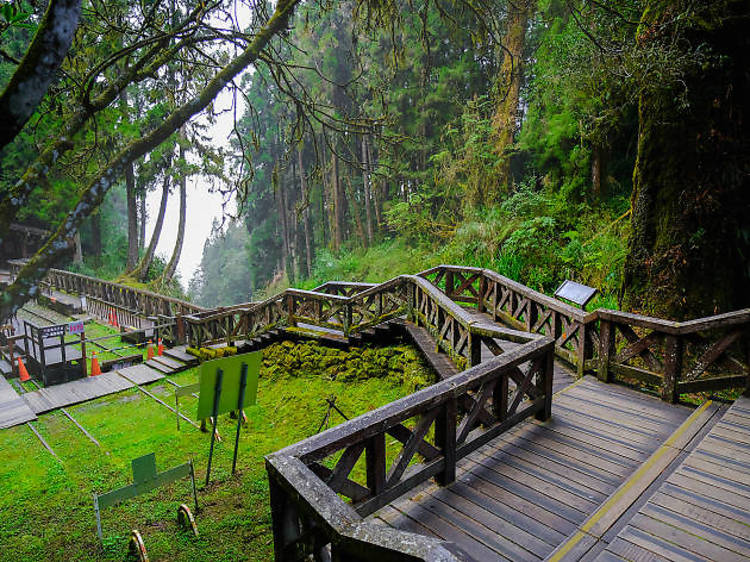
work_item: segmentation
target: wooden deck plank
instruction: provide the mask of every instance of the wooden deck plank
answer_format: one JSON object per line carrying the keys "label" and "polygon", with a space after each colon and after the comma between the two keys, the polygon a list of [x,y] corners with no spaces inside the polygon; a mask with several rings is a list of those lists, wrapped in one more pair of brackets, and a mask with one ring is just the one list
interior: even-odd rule
{"label": "wooden deck plank", "polygon": [[167,367],[172,371],[180,370],[186,367],[185,363],[176,360],[164,355],[158,356],[158,355],[153,358],[153,361],[161,364]]}
{"label": "wooden deck plank", "polygon": [[[540,525],[552,533],[565,536],[575,528],[574,523],[551,510],[547,509],[525,497],[485,479],[473,472],[467,472],[456,482],[476,491],[492,501],[502,505],[511,510],[517,510],[519,515],[524,515],[532,519],[536,524],[521,521],[523,518],[514,520],[516,524],[529,531],[537,525]],[[516,491],[523,493],[523,488],[517,488]],[[540,538],[544,538],[545,534],[539,534]]]}
{"label": "wooden deck plank", "polygon": [[689,479],[696,480],[721,488],[731,493],[745,497],[750,503],[750,487],[739,483],[731,479],[721,477],[705,471],[692,468],[688,466],[682,466],[676,472],[674,476],[684,476]]}
{"label": "wooden deck plank", "polygon": [[660,442],[664,437],[663,426],[661,431],[650,433],[638,430],[633,430],[622,424],[617,422],[615,418],[608,420],[590,414],[584,411],[576,411],[558,405],[556,409],[556,419],[568,422],[574,426],[576,422],[581,423],[585,423],[587,428],[600,434],[606,435],[614,438],[619,442],[629,444],[630,447],[640,450],[651,448],[656,443]]}
{"label": "wooden deck plank", "polygon": [[598,419],[611,421],[632,431],[646,435],[650,435],[656,432],[662,433],[666,426],[679,425],[675,423],[666,424],[647,415],[609,405],[597,404],[582,398],[580,394],[561,394],[555,401],[556,409],[562,409],[575,412],[584,412]]}
{"label": "wooden deck plank", "polygon": [[740,562],[748,559],[738,553],[711,542],[705,537],[692,534],[682,529],[640,512],[631,521],[629,526],[634,527],[642,531],[658,537],[680,547],[682,549],[694,554],[713,560],[723,562]]}
{"label": "wooden deck plank", "polygon": [[688,551],[672,543],[634,527],[628,526],[618,537],[633,543],[648,551],[674,562],[705,562],[705,558]]}
{"label": "wooden deck plank", "polygon": [[426,509],[417,503],[408,500],[396,508],[412,519],[429,528],[442,539],[457,543],[465,551],[476,560],[488,561],[509,560],[509,559],[492,550],[461,529],[452,522],[446,520]]}
{"label": "wooden deck plank", "polygon": [[30,408],[28,404],[16,391],[4,376],[0,375],[0,429],[11,427],[32,421],[37,419],[35,412]]}
{"label": "wooden deck plank", "polygon": [[[487,451],[484,458],[493,464],[492,468],[504,474],[512,474],[518,471],[559,488],[567,497],[568,493],[575,503],[585,510],[589,509],[591,504],[597,504],[609,495],[595,488],[587,486],[569,478],[560,475],[525,459],[517,457],[507,450],[511,447],[506,446],[492,452]],[[582,503],[578,498],[585,500]]]}
{"label": "wooden deck plank", "polygon": [[[577,395],[604,405],[630,410],[657,420],[678,425],[690,412],[685,413],[683,408],[665,409],[660,407],[662,403],[658,399],[645,396],[645,401],[639,397],[631,397],[623,394],[620,389],[608,388],[603,392],[586,379],[590,377],[585,377],[575,395]],[[636,391],[624,389],[628,392],[635,393]],[[617,385],[608,385],[612,388]]]}
{"label": "wooden deck plank", "polygon": [[568,460],[560,457],[554,458],[554,454],[544,454],[545,452],[517,446],[512,439],[510,440],[501,436],[499,440],[504,445],[502,450],[528,463],[532,463],[536,466],[581,485],[598,492],[605,496],[610,494],[616,487],[614,479],[603,479],[598,475],[586,470],[573,459]]}
{"label": "wooden deck plank", "polygon": [[551,547],[563,539],[565,535],[557,531],[552,527],[540,522],[534,513],[529,514],[526,510],[519,509],[518,502],[513,502],[513,505],[507,505],[492,495],[480,493],[483,490],[467,485],[459,480],[447,487],[450,491],[474,503],[508,523],[537,538]]}
{"label": "wooden deck plank", "polygon": [[667,495],[682,502],[691,504],[705,510],[725,516],[735,521],[739,521],[746,525],[750,526],[750,511],[743,509],[745,502],[741,502],[743,506],[735,506],[718,498],[691,491],[668,482],[661,487],[658,493],[663,495]]}
{"label": "wooden deck plank", "polygon": [[[464,509],[458,509],[453,505],[447,503],[437,496],[431,495],[419,501],[420,507],[458,526],[482,544],[510,560],[536,561],[542,558],[521,546],[485,524],[477,520],[480,510],[468,508],[464,504]],[[468,506],[474,506],[469,501]],[[506,533],[511,537],[511,533]]]}
{"label": "wooden deck plank", "polygon": [[636,465],[642,462],[648,456],[646,452],[623,444],[622,440],[610,441],[607,435],[603,435],[593,431],[588,430],[584,427],[562,421],[553,416],[552,420],[545,426],[553,432],[569,438],[578,443],[584,443],[601,451],[617,456],[630,462],[631,465]]}
{"label": "wooden deck plank", "polygon": [[[640,544],[627,540],[622,537],[618,537],[609,544],[605,551],[613,553],[633,562],[670,562],[675,559],[670,557],[662,556],[661,553],[665,553],[665,549],[651,543],[647,537],[639,536],[641,533],[635,533],[627,536],[631,539],[639,540]],[[641,545],[648,544],[654,549],[650,550]],[[607,560],[607,558],[598,557],[595,561]],[[660,553],[655,552],[654,550],[659,551]]]}
{"label": "wooden deck plank", "polygon": [[[610,552],[632,562],[670,562],[670,559],[648,550],[634,543],[625,540],[625,539],[618,537],[611,543],[607,547],[605,551]],[[596,558],[597,562],[608,560],[603,554]]]}
{"label": "wooden deck plank", "polygon": [[164,374],[156,370],[151,368],[145,364],[139,364],[120,369],[116,372],[121,376],[124,377],[133,383],[139,385],[151,383],[164,378]]}
{"label": "wooden deck plank", "polygon": [[694,504],[668,495],[658,491],[650,500],[651,503],[660,507],[688,517],[693,520],[746,541],[750,541],[750,525],[744,522],[714,512],[702,506],[698,506]]}
{"label": "wooden deck plank", "polygon": [[584,447],[582,444],[563,436],[557,435],[543,427],[533,424],[529,424],[534,431],[519,431],[514,428],[505,433],[507,437],[517,437],[523,440],[525,444],[536,445],[567,457],[572,458],[587,466],[594,466],[614,476],[617,482],[631,470],[634,465],[630,460],[626,465],[624,459],[609,454],[605,451],[601,452],[593,448]]}

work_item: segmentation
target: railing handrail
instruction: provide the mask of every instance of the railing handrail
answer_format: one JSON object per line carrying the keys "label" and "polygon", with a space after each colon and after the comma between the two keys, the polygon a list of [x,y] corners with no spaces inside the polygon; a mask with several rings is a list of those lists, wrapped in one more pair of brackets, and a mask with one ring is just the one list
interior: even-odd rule
{"label": "railing handrail", "polygon": [[686,335],[718,327],[727,327],[750,322],[750,308],[680,322],[667,320],[631,313],[607,309],[597,309],[597,317],[600,319],[642,327],[673,335]]}
{"label": "railing handrail", "polygon": [[553,342],[552,338],[540,337],[503,354],[499,355],[404,397],[361,415],[274,453],[290,455],[299,458],[304,462],[314,461],[324,457],[332,451],[339,450],[343,443],[355,435],[362,441],[395,426],[427,408],[433,408],[447,401],[455,398],[488,379],[504,371],[509,371],[549,348]]}
{"label": "railing handrail", "polygon": [[[186,309],[191,309],[197,312],[202,312],[211,310],[178,298],[163,295],[146,289],[137,288],[122,284],[104,280],[84,274],[72,272],[55,268],[51,268],[47,275],[55,275],[83,280],[88,282],[111,287],[116,290],[130,292],[150,298],[155,299],[174,304]],[[27,264],[26,260],[13,259],[8,261],[9,264],[22,268]],[[46,277],[43,283],[51,285],[49,281]],[[95,295],[91,295],[95,298],[100,298]]]}

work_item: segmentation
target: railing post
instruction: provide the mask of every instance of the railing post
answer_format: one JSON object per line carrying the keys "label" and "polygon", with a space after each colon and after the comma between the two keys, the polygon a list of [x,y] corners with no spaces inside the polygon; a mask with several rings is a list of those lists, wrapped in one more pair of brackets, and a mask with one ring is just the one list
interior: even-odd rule
{"label": "railing post", "polygon": [[493,390],[493,412],[498,421],[502,422],[507,419],[509,391],[508,376],[505,372],[500,377]]}
{"label": "railing post", "polygon": [[680,376],[682,368],[683,350],[683,343],[680,337],[673,335],[667,335],[665,339],[664,368],[664,375],[661,396],[662,400],[674,403],[678,401],[679,396],[677,390],[677,386]]}
{"label": "railing post", "polygon": [[483,313],[486,309],[485,304],[485,300],[488,286],[486,278],[482,274],[479,279],[479,286],[477,308],[478,312]]}
{"label": "railing post", "polygon": [[589,334],[588,336],[589,326],[585,323],[581,322],[579,325],[579,342],[577,350],[577,376],[580,377],[584,376],[586,359],[591,356],[590,349]]}
{"label": "railing post", "polygon": [[352,305],[349,303],[345,303],[343,311],[344,316],[343,319],[343,327],[344,335],[347,336],[349,335],[352,328]]}
{"label": "railing post", "polygon": [[445,276],[445,284],[446,286],[445,293],[449,298],[453,299],[454,283],[454,278],[453,271],[447,270]]}
{"label": "railing post", "polygon": [[444,458],[444,470],[437,475],[436,478],[439,484],[444,486],[450,484],[455,480],[456,472],[456,427],[457,403],[455,398],[451,398],[444,405],[441,412],[437,416],[435,424],[435,438],[436,444],[443,454]]}
{"label": "railing post", "polygon": [[481,363],[481,336],[478,335],[471,332],[471,328],[469,327],[468,343],[469,353],[469,366],[471,367],[477,365]]}
{"label": "railing post", "polygon": [[272,521],[272,526],[274,541],[274,560],[277,562],[295,562],[294,557],[288,555],[287,550],[287,545],[298,539],[301,534],[299,524],[299,520],[296,508],[286,495],[282,488],[269,473],[269,480],[270,502]]}
{"label": "railing post", "polygon": [[550,420],[551,413],[553,390],[554,364],[554,341],[545,354],[542,371],[537,377],[537,390],[544,395],[544,407],[536,413],[536,419],[542,421]]}
{"label": "railing post", "polygon": [[600,324],[600,337],[599,360],[599,365],[597,374],[597,378],[604,382],[611,382],[611,376],[609,372],[609,364],[611,357],[614,353],[615,349],[615,333],[614,335],[615,326],[613,322],[609,320],[601,319]]}
{"label": "railing post", "polygon": [[526,324],[526,331],[531,333],[538,319],[538,311],[533,300],[527,298],[526,307],[526,312],[525,316]]}
{"label": "railing post", "polygon": [[294,296],[292,295],[286,295],[286,304],[287,320],[287,324],[290,328],[296,326],[296,322],[294,318],[295,309]]}
{"label": "railing post", "polygon": [[185,320],[182,314],[179,314],[176,319],[176,339],[179,344],[186,344],[185,324]]}
{"label": "railing post", "polygon": [[381,433],[369,439],[366,446],[366,469],[367,485],[373,497],[381,493],[385,489],[386,471],[386,457],[385,434]]}

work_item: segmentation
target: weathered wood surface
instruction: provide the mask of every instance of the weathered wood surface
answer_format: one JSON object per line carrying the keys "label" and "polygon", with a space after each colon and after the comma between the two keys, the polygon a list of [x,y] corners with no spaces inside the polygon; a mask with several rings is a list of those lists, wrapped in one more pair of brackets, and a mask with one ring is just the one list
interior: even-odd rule
{"label": "weathered wood surface", "polygon": [[520,424],[458,463],[456,481],[443,487],[429,484],[401,497],[374,515],[380,522],[396,528],[418,532],[456,543],[475,560],[539,560],[547,556],[626,480],[638,469],[642,464],[692,412],[688,408],[669,405],[627,389],[614,387],[587,378],[554,395],[554,416],[547,422],[531,421]]}
{"label": "weathered wood surface", "polygon": [[24,394],[22,398],[36,415],[76,404],[92,400],[128,389],[138,385],[146,384],[157,381],[163,378],[163,374],[144,365],[137,365],[127,368],[44,388]]}
{"label": "weathered wood surface", "polygon": [[130,388],[134,385],[114,372],[109,372],[93,377],[88,377],[65,383],[44,388],[24,394],[23,398],[37,415],[111,394]]}
{"label": "weathered wood surface", "polygon": [[726,412],[705,437],[639,510],[628,523],[594,560],[608,560],[612,556],[643,560],[711,560],[719,562],[738,560],[750,560],[750,398],[739,398]]}
{"label": "weathered wood surface", "polygon": [[35,420],[37,417],[35,413],[4,377],[0,375],[0,429],[3,429]]}
{"label": "weathered wood surface", "polygon": [[[332,540],[335,559],[364,560],[361,556],[349,558],[349,537],[353,533],[361,537],[364,548],[376,544],[384,531],[375,531],[361,519],[433,477],[445,484],[455,481],[457,462],[530,417],[549,419],[552,395],[553,341],[549,338],[534,338],[524,344],[399,400],[273,454],[266,458],[272,492],[272,508],[277,560],[301,560],[304,554]],[[398,533],[393,541],[381,545],[393,560],[413,559],[395,555],[412,553],[406,546],[415,542],[411,535]],[[338,529],[340,522],[332,518],[334,513],[349,507],[338,494],[349,499],[357,516],[346,533]],[[303,516],[302,529],[316,528],[312,534],[286,527],[284,522],[294,517]],[[352,471],[363,454],[366,471],[364,481],[353,479]],[[386,440],[395,439],[395,448],[388,457]],[[414,544],[430,544],[429,539],[422,538]],[[465,559],[446,555],[445,560]],[[314,498],[306,493],[315,488]]]}

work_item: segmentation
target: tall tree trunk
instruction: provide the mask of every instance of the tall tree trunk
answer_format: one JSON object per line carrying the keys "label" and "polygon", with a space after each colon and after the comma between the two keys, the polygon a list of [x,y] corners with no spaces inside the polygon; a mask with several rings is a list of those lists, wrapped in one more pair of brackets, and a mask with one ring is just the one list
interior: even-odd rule
{"label": "tall tree trunk", "polygon": [[331,195],[332,213],[331,222],[333,246],[334,251],[338,252],[343,244],[344,218],[344,213],[339,174],[338,156],[334,149],[331,158],[332,162],[331,167]]}
{"label": "tall tree trunk", "polygon": [[139,242],[137,201],[136,197],[134,172],[132,163],[125,169],[126,191],[126,199],[128,222],[128,249],[126,270],[131,271],[137,265],[139,249],[138,246]]}
{"label": "tall tree trunk", "polygon": [[95,257],[97,261],[101,259],[102,253],[102,243],[101,220],[100,212],[96,211],[91,217],[92,250],[92,255]]}
{"label": "tall tree trunk", "polygon": [[138,242],[138,251],[139,253],[143,251],[145,246],[147,215],[146,202],[146,192],[144,188],[138,195],[138,205],[139,209],[138,214],[139,225]]}
{"label": "tall tree trunk", "polygon": [[523,57],[528,20],[533,8],[534,0],[517,0],[507,4],[506,31],[503,40],[503,57],[495,86],[497,98],[497,105],[493,120],[493,131],[495,138],[495,150],[502,160],[496,181],[491,184],[486,194],[469,194],[471,202],[495,203],[508,188],[511,180],[509,150],[512,146],[517,128],[520,93],[524,75]]}
{"label": "tall tree trunk", "polygon": [[162,196],[155,226],[147,250],[133,273],[139,280],[144,281],[147,279],[149,271],[161,233],[169,194],[169,181],[170,177],[167,172],[169,164],[165,169],[162,191]]}
{"label": "tall tree trunk", "polygon": [[[126,187],[126,202],[128,222],[127,236],[128,242],[128,249],[126,267],[127,272],[131,271],[137,266],[139,251],[138,212],[136,194],[134,170],[134,165],[131,161],[125,168],[124,172]],[[122,110],[125,116],[129,115],[129,104],[127,90],[123,90],[121,94]]]}
{"label": "tall tree trunk", "polygon": [[374,174],[376,169],[376,164],[373,158],[372,144],[368,134],[367,149],[367,158],[370,175],[370,181],[372,205],[374,211],[375,217],[374,231],[379,232],[382,223],[381,218],[381,211],[382,201],[385,189],[385,180],[379,181],[376,183]]}
{"label": "tall tree trunk", "polygon": [[625,304],[628,308],[679,319],[750,306],[750,161],[747,156],[750,145],[750,72],[750,36],[747,32],[748,1],[733,0],[693,5],[689,11],[686,1],[647,1],[638,40],[645,49],[661,48],[665,44],[700,46],[712,58],[688,67],[678,83],[642,91],[639,102],[639,133],[632,199],[632,232],[625,267]]}
{"label": "tall tree trunk", "polygon": [[362,162],[363,193],[364,197],[363,201],[366,225],[367,229],[367,237],[368,243],[372,244],[374,237],[371,198],[371,174],[368,156],[368,140],[367,135],[363,135],[361,144]]}
{"label": "tall tree trunk", "polygon": [[[180,259],[184,241],[186,222],[186,189],[187,177],[182,170],[179,180],[179,191],[180,199],[178,228],[176,240],[172,255],[162,277],[162,283],[169,282],[174,276]],[[181,162],[184,162],[185,156],[185,149],[180,144],[179,155]]]}
{"label": "tall tree trunk", "polygon": [[[277,212],[282,233],[282,253],[280,261],[281,268],[286,274],[290,284],[294,283],[294,269],[289,267],[290,259],[290,236],[286,206],[285,179],[281,170],[278,170],[276,174],[276,192],[275,196],[277,205]],[[276,166],[279,166],[278,161]]]}
{"label": "tall tree trunk", "polygon": [[297,152],[298,167],[300,176],[300,188],[304,207],[303,214],[304,235],[305,249],[305,262],[307,279],[312,276],[313,250],[312,230],[311,228],[310,209],[311,202],[308,190],[303,161],[302,147],[298,145]]}
{"label": "tall tree trunk", "polygon": [[602,197],[606,188],[606,162],[607,150],[600,145],[596,144],[592,147],[591,164],[592,190],[592,195],[597,198]]}
{"label": "tall tree trunk", "polygon": [[362,222],[361,213],[351,179],[351,175],[347,175],[345,178],[347,188],[346,191],[346,195],[351,206],[351,211],[354,216],[357,232],[363,247],[367,248],[368,245],[366,233]]}

